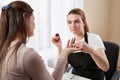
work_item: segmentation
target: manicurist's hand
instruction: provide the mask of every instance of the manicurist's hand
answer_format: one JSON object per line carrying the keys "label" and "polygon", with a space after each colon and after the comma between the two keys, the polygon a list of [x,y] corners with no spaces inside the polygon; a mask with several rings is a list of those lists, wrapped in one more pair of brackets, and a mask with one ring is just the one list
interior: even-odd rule
{"label": "manicurist's hand", "polygon": [[62,48],[62,44],[61,39],[59,33],[56,33],[52,38],[52,43],[58,48]]}

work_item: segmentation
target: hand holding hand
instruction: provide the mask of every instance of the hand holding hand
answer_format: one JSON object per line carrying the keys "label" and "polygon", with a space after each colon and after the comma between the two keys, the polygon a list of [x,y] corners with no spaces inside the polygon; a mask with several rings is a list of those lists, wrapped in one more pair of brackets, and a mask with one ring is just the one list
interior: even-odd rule
{"label": "hand holding hand", "polygon": [[76,47],[79,47],[81,51],[89,54],[92,52],[93,48],[89,46],[86,42],[82,41],[80,41],[74,44]]}
{"label": "hand holding hand", "polygon": [[61,58],[62,57],[67,59],[69,54],[73,53],[75,51],[79,51],[80,49],[79,45],[78,47],[74,46],[74,39],[70,39],[72,40],[68,40],[66,47],[62,50],[61,54]]}

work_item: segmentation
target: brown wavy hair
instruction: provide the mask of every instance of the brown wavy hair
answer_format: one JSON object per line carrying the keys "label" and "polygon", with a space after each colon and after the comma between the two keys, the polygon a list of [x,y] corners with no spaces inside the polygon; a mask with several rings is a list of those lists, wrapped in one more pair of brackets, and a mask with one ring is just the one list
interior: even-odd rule
{"label": "brown wavy hair", "polygon": [[[33,10],[30,5],[25,2],[21,1],[14,1],[12,2],[6,6],[3,6],[0,19],[0,80],[2,80],[2,71],[4,71],[3,65],[5,61],[6,55],[8,55],[8,49],[12,41],[14,41],[17,36],[18,38],[19,36],[20,40],[15,46],[14,51],[12,54],[15,58],[16,54],[16,53],[21,44],[23,43],[25,44],[27,40],[28,31],[27,31],[29,27],[28,27],[26,23],[25,25],[25,19],[30,17],[33,13]],[[22,15],[25,14],[24,16]]]}

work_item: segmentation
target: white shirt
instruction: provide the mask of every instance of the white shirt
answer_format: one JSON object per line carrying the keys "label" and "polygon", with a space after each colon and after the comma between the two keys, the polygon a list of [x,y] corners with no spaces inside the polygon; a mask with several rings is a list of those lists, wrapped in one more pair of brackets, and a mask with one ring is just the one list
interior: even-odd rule
{"label": "white shirt", "polygon": [[[100,48],[106,49],[105,48],[103,42],[100,36],[96,34],[87,32],[88,38],[88,45],[95,49],[96,50]],[[85,37],[80,40],[81,41],[85,41]]]}

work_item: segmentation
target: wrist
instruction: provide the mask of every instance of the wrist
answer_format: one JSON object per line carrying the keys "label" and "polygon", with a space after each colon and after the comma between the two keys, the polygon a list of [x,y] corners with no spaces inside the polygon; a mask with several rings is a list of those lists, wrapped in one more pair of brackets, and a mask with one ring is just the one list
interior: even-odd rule
{"label": "wrist", "polygon": [[62,51],[61,49],[60,57],[65,58],[63,59],[68,59],[68,57],[69,53],[70,53],[68,49],[63,49]]}
{"label": "wrist", "polygon": [[57,46],[58,49],[62,49],[62,46]]}
{"label": "wrist", "polygon": [[68,54],[62,52],[60,55],[61,58],[67,59],[68,58]]}
{"label": "wrist", "polygon": [[62,47],[57,47],[58,55],[58,57],[60,57],[62,53],[61,54],[62,50]]}
{"label": "wrist", "polygon": [[91,50],[90,55],[92,55],[96,54],[96,50],[92,49]]}
{"label": "wrist", "polygon": [[57,47],[57,49],[60,53],[62,51],[62,47]]}

